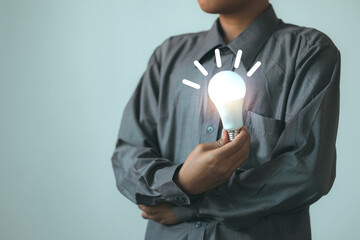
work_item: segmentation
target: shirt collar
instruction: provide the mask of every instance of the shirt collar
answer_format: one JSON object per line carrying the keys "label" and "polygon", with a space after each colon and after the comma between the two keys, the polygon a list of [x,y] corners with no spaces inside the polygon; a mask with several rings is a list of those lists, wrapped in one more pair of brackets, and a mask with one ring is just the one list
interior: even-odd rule
{"label": "shirt collar", "polygon": [[229,43],[225,43],[222,37],[221,31],[221,27],[219,19],[217,19],[210,30],[206,34],[204,39],[202,40],[200,49],[197,52],[195,57],[200,61],[208,52],[214,49],[219,46],[227,46],[235,55],[239,49],[243,51],[242,57],[242,61],[244,65],[247,70],[251,67],[252,62],[264,44],[275,30],[277,27],[280,21],[277,17],[273,9],[272,5],[271,5],[256,19],[239,35],[235,39]]}

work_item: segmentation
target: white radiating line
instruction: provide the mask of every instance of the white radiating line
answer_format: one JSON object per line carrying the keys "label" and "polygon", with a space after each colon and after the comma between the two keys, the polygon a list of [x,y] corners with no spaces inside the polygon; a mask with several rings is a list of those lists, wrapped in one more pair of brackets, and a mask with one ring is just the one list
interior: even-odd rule
{"label": "white radiating line", "polygon": [[247,74],[248,77],[251,77],[256,70],[260,67],[261,63],[259,60],[258,62],[256,62],[254,66],[251,68]]}
{"label": "white radiating line", "polygon": [[238,69],[237,68],[239,67],[242,55],[242,50],[238,50],[237,53],[234,65],[234,68]]}
{"label": "white radiating line", "polygon": [[219,49],[215,49],[215,53],[216,63],[218,68],[221,68],[222,64],[221,62],[221,58]]}
{"label": "white radiating line", "polygon": [[183,78],[182,83],[188,86],[192,87],[196,89],[200,89],[200,85],[191,81],[187,80],[188,79],[184,79]]}
{"label": "white radiating line", "polygon": [[195,59],[194,64],[205,77],[206,75],[207,77],[208,73],[204,67],[196,60]]}

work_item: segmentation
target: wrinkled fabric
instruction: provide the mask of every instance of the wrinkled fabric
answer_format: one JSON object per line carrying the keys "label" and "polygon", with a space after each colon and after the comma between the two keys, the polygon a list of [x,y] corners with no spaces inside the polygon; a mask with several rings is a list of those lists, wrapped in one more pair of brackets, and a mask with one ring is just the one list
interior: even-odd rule
{"label": "wrinkled fabric", "polygon": [[[325,34],[313,29],[287,24],[276,17],[271,5],[242,33],[230,43],[225,43],[221,37],[222,29],[218,19],[209,31],[182,35],[169,38],[156,49],[149,61],[148,66],[124,111],[112,162],[118,189],[126,197],[136,204],[154,205],[163,202],[170,202],[181,223],[173,225],[162,225],[149,220],[145,239],[177,239],[261,239],[311,239],[309,206],[330,191],[335,178],[336,168],[336,150],[335,146],[338,124],[339,104],[340,53],[334,44]],[[207,94],[207,86],[212,76],[221,70],[231,70],[237,73],[244,79],[247,89],[243,107],[243,119],[251,137],[250,155],[246,162],[234,172],[229,181],[214,189],[195,197],[186,195],[174,182],[173,178],[189,154],[198,144],[216,141],[220,136],[222,128],[221,121],[217,111]],[[181,83],[184,78],[201,85],[199,91]],[[198,60],[210,74],[204,76],[193,64],[194,60]],[[246,74],[258,60],[263,64],[250,78]],[[243,51],[240,68],[233,68],[238,49]],[[217,47],[220,51],[222,67],[216,68],[214,52]]]}

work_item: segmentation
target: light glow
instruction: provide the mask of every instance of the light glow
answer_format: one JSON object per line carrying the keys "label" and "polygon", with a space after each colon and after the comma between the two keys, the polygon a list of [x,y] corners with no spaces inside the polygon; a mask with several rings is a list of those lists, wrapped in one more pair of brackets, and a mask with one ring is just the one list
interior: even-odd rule
{"label": "light glow", "polygon": [[200,89],[200,85],[191,81],[187,80],[188,79],[183,79],[182,82],[184,84],[191,87],[196,89]]}
{"label": "light glow", "polygon": [[[214,75],[211,79],[209,85],[209,96],[210,94],[210,86],[213,79],[221,78],[224,79],[234,79],[239,78],[242,80],[237,82],[238,85],[240,81],[243,85],[240,89],[244,89],[239,92],[233,90],[238,88],[231,85],[224,85],[224,80],[221,84],[216,81],[211,85],[215,86],[214,89],[226,89],[226,91],[218,91],[222,93],[213,94],[213,98],[220,99],[214,101],[221,102],[225,102],[234,101],[239,99],[243,99],[245,95],[246,87],[243,79],[236,73],[232,71],[227,71],[222,71]],[[242,54],[243,54],[242,50],[238,50],[236,56],[234,64],[235,69],[239,68],[241,62]],[[196,61],[195,59],[194,64],[199,71],[205,76],[208,76],[208,72],[197,59]],[[261,65],[261,61],[257,61],[251,69],[247,72],[247,76],[250,77],[254,74]],[[189,80],[183,78],[182,83],[195,89],[200,89],[200,85]],[[222,66],[221,58],[219,49],[215,49],[215,54],[216,64],[218,68],[221,68]]]}
{"label": "light glow", "polygon": [[239,67],[242,55],[242,50],[238,50],[237,53],[234,65],[234,68],[237,69]]}
{"label": "light glow", "polygon": [[219,49],[216,49],[215,52],[216,63],[218,68],[221,68],[222,64],[221,62],[221,58]]}
{"label": "light glow", "polygon": [[251,68],[247,74],[248,77],[251,77],[257,69],[261,66],[261,62],[259,61],[258,60],[252,68]]}
{"label": "light glow", "polygon": [[201,65],[199,61],[196,60],[195,59],[194,64],[204,76],[207,76],[208,74],[207,70]]}

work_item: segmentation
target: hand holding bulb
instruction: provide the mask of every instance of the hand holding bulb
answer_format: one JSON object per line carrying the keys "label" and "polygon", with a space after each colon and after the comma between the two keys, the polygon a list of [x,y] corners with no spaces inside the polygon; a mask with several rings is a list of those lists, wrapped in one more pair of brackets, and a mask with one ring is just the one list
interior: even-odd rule
{"label": "hand holding bulb", "polygon": [[209,84],[208,91],[211,99],[217,108],[223,124],[224,129],[222,133],[222,138],[216,142],[201,144],[196,147],[189,155],[180,170],[174,179],[178,186],[184,190],[188,194],[198,194],[212,189],[227,181],[236,169],[244,163],[248,157],[250,150],[250,137],[245,126],[243,127],[242,111],[243,101],[246,91],[245,82],[237,73],[230,71],[221,71],[213,76]]}
{"label": "hand holding bulb", "polygon": [[230,178],[234,171],[244,163],[248,157],[250,150],[250,138],[246,127],[242,127],[237,135],[232,142],[229,142],[227,131],[223,130],[222,134],[222,138],[215,142],[210,143],[200,144],[190,153],[177,175],[173,179],[181,189],[188,194],[199,194],[214,188],[225,182]]}

